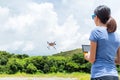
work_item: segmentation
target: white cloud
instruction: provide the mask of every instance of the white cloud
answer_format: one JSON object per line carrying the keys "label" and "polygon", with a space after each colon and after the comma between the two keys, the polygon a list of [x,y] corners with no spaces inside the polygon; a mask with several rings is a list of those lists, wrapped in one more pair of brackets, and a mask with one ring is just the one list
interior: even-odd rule
{"label": "white cloud", "polygon": [[61,39],[62,37],[62,39],[60,48],[61,46],[62,49],[60,50],[65,49],[72,49],[73,48],[72,45],[73,47],[76,42],[80,37],[81,36],[78,30],[80,26],[77,24],[75,19],[74,19],[72,15],[71,16],[70,15],[66,21],[63,26],[59,27],[62,28],[58,30],[60,31],[61,29],[62,35]]}
{"label": "white cloud", "polygon": [[15,41],[13,44],[12,42],[8,49],[17,50],[25,43],[22,41]]}
{"label": "white cloud", "polygon": [[34,48],[34,44],[31,42],[27,42],[25,45],[24,49],[23,47],[23,52],[26,51],[32,51]]}
{"label": "white cloud", "polygon": [[31,25],[33,21],[33,17],[31,15],[27,14],[28,15],[20,15],[13,17],[9,17],[8,21],[5,23],[5,30],[9,30],[9,29],[14,31],[18,33],[24,33],[24,30],[26,30],[26,26],[27,27]]}
{"label": "white cloud", "polygon": [[6,51],[8,49],[8,45],[4,45],[6,44],[2,45],[1,44],[0,49],[2,51]]}
{"label": "white cloud", "polygon": [[0,50],[6,50],[4,51],[9,50],[11,49],[11,51],[17,50],[22,46],[24,42],[22,41],[16,41],[8,44],[4,44],[0,46]]}
{"label": "white cloud", "polygon": [[8,16],[9,12],[9,9],[4,7],[0,7],[0,17],[1,17],[4,16],[2,17]]}
{"label": "white cloud", "polygon": [[[10,1],[8,0],[6,2],[6,0],[2,3],[0,3],[0,28],[1,28],[0,33],[1,40],[0,43],[0,50],[6,50],[11,52],[14,53],[14,52],[19,53],[28,53],[32,55],[46,55],[56,53],[60,51],[63,51],[77,48],[81,47],[81,44],[89,44],[89,40],[88,40],[90,32],[94,27],[94,23],[91,18],[91,14],[93,13],[93,9],[98,3],[99,1],[97,1],[91,0],[93,1],[86,0],[82,1],[78,0],[74,1],[75,0],[60,0],[62,1],[60,4],[58,3],[47,2],[47,1],[43,3],[39,3],[33,0],[24,0],[23,2],[16,0],[17,1],[12,1],[9,3]],[[52,41],[56,41],[56,46],[57,50],[52,49],[50,50],[47,49],[47,41],[52,42]],[[119,8],[117,13],[114,12],[116,16],[115,17],[118,22],[119,22],[119,17],[118,17],[120,13],[118,12],[120,11]],[[110,3],[106,1],[105,3]],[[117,9],[113,7],[112,9]],[[55,5],[55,4],[59,4],[60,5]],[[61,24],[58,23],[61,22]]]}
{"label": "white cloud", "polygon": [[[82,36],[80,32],[79,29],[81,26],[79,26],[74,18],[73,14],[72,16],[71,14],[64,23],[64,24],[60,26],[56,26],[56,27],[51,29],[51,30],[55,35],[55,40],[56,38],[59,42],[58,45],[59,43],[58,47],[59,51],[66,50],[68,50],[81,47],[81,45],[79,44],[81,41],[81,37],[82,39],[83,35]],[[86,38],[85,36],[84,38]]]}
{"label": "white cloud", "polygon": [[[26,13],[22,12],[19,14],[14,15],[9,15],[7,18],[7,19],[3,25],[4,26],[0,26],[0,27],[4,27],[1,29],[3,29],[0,36],[4,38],[0,39],[3,41],[1,43],[3,44],[0,49],[3,50],[3,49],[9,51],[22,53],[23,52],[31,51],[32,54],[34,52],[39,53],[44,51],[41,51],[45,49],[42,49],[47,47],[43,44],[46,44],[46,41],[49,40],[50,36],[51,33],[49,32],[51,28],[55,28],[53,27],[57,25],[57,15],[55,11],[52,3],[44,3],[40,4],[33,2],[27,3],[27,6],[24,8],[28,11],[24,12]],[[7,8],[3,8],[5,9],[1,9],[5,12],[3,13],[7,13],[9,12],[10,9],[8,7],[8,12],[7,12]],[[39,44],[41,44],[42,45],[37,45]],[[10,14],[12,14],[13,13],[9,13]],[[40,53],[43,54],[45,53]],[[8,34],[8,38],[7,36]],[[36,45],[34,45],[35,43]],[[11,39],[8,39],[9,38]],[[6,39],[8,40],[5,40]],[[20,42],[17,42],[18,41]],[[29,42],[30,41],[32,42]]]}
{"label": "white cloud", "polygon": [[[4,23],[8,18],[9,14],[9,9],[6,7],[0,7],[0,26],[2,27]],[[1,27],[1,29],[2,29],[2,28]],[[1,31],[1,30],[0,29],[0,31]]]}

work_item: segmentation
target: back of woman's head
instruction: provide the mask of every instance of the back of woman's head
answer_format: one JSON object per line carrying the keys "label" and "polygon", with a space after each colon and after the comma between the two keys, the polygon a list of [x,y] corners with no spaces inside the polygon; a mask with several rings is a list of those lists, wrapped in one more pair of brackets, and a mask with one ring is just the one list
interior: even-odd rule
{"label": "back of woman's head", "polygon": [[115,32],[117,27],[116,20],[115,22],[114,18],[111,17],[111,12],[110,8],[104,5],[102,5],[98,6],[94,11],[94,14],[97,15],[98,18],[100,19],[101,23],[106,24],[107,28],[107,31],[111,33],[111,32]]}

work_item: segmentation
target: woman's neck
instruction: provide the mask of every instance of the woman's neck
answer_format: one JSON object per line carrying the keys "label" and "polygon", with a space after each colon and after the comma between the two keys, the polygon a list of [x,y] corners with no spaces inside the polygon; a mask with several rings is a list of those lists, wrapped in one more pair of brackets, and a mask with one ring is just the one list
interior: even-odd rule
{"label": "woman's neck", "polygon": [[99,26],[104,27],[106,27],[106,24],[100,23]]}

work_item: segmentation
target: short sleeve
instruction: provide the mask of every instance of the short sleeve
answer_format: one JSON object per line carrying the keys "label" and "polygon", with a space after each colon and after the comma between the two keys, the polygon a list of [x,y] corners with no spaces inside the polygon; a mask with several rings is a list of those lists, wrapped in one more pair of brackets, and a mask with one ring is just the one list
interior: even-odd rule
{"label": "short sleeve", "polygon": [[120,34],[117,33],[117,38],[119,42],[119,48],[120,46]]}
{"label": "short sleeve", "polygon": [[96,29],[94,29],[91,33],[89,39],[91,41],[97,42],[100,36],[99,37],[100,33],[99,35],[100,31]]}
{"label": "short sleeve", "polygon": [[119,48],[120,46],[120,41],[119,43]]}
{"label": "short sleeve", "polygon": [[119,48],[120,46],[120,36],[119,38]]}

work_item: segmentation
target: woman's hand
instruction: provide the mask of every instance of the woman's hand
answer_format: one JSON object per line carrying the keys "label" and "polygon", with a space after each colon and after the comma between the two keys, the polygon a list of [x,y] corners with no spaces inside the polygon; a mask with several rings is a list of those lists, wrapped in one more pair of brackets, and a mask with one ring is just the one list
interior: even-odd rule
{"label": "woman's hand", "polygon": [[85,54],[84,52],[84,58],[88,61],[93,64],[95,61],[96,57],[96,53],[97,43],[92,41],[91,40],[90,49],[90,53],[86,52]]}
{"label": "woman's hand", "polygon": [[91,55],[87,52],[84,52],[84,56],[85,60],[89,61],[89,56]]}

